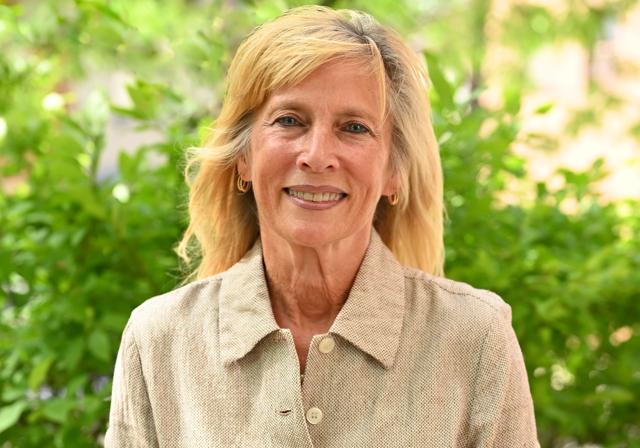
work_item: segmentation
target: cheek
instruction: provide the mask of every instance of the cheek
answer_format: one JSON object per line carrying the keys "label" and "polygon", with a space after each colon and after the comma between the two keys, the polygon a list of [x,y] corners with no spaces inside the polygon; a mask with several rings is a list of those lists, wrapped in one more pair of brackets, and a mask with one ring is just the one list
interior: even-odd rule
{"label": "cheek", "polygon": [[257,200],[268,200],[275,193],[279,193],[290,178],[290,174],[295,167],[295,157],[292,156],[292,152],[288,151],[284,148],[276,145],[264,145],[254,152],[253,162],[251,171]]}
{"label": "cheek", "polygon": [[297,142],[289,138],[285,138],[274,133],[266,133],[252,141],[252,148],[254,149],[254,153],[264,162],[268,164],[272,161],[284,159],[294,153],[297,146]]}
{"label": "cheek", "polygon": [[384,184],[388,177],[388,169],[385,162],[382,157],[377,157],[373,158],[367,157],[354,160],[350,163],[355,169],[354,176],[362,185],[366,185],[369,189],[376,192],[384,188]]}

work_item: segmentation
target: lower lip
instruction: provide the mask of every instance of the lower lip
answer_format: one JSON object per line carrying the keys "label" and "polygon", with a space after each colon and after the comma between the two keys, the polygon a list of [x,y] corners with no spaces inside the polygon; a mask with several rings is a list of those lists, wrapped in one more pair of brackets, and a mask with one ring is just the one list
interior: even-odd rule
{"label": "lower lip", "polygon": [[344,200],[346,196],[341,197],[341,198],[336,200],[315,202],[313,201],[309,201],[290,195],[285,191],[284,193],[292,202],[301,207],[306,209],[313,210],[323,210],[331,208],[335,206]]}

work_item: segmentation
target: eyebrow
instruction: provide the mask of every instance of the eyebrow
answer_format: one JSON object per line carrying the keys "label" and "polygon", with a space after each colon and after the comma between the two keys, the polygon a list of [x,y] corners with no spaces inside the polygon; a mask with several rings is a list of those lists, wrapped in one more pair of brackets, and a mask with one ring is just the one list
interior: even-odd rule
{"label": "eyebrow", "polygon": [[[275,101],[266,111],[268,115],[279,109],[289,109],[294,110],[307,111],[309,107],[303,102],[297,100],[284,97],[285,98],[273,100]],[[377,126],[381,126],[380,119],[359,108],[349,106],[339,111],[339,116],[344,117],[360,117],[373,123]]]}

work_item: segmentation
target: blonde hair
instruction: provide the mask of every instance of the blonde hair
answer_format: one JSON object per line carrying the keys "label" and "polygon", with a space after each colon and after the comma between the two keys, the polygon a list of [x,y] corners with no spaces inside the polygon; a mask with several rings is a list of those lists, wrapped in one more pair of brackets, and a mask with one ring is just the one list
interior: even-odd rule
{"label": "blonde hair", "polygon": [[401,263],[437,275],[443,275],[444,250],[443,243],[443,190],[439,151],[430,119],[430,107],[427,95],[428,80],[423,60],[414,53],[394,31],[380,25],[368,14],[350,10],[336,10],[319,6],[307,6],[292,9],[281,16],[255,29],[239,47],[228,72],[228,87],[221,111],[202,147],[191,150],[186,170],[187,181],[190,185],[189,204],[190,223],[177,249],[179,255],[188,265],[196,256],[198,265],[185,281],[209,276],[228,269],[242,257],[259,236],[259,226],[254,198],[251,192],[240,196],[236,190],[236,161],[248,149],[253,115],[275,89],[298,83],[323,64],[337,58],[350,58],[368,63],[379,77],[387,111],[392,118],[393,130],[390,162],[398,180],[399,203],[393,207],[383,198],[379,201],[373,225],[385,243]]}

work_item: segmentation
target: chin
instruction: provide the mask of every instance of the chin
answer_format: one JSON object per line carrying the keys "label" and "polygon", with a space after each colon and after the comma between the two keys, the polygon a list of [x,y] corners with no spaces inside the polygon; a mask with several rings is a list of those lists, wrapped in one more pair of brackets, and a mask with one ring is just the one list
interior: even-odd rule
{"label": "chin", "polygon": [[308,247],[320,247],[345,238],[344,232],[339,229],[334,225],[329,224],[325,225],[314,223],[306,223],[303,225],[294,226],[288,229],[283,229],[284,231],[281,235],[290,242],[297,245]]}

